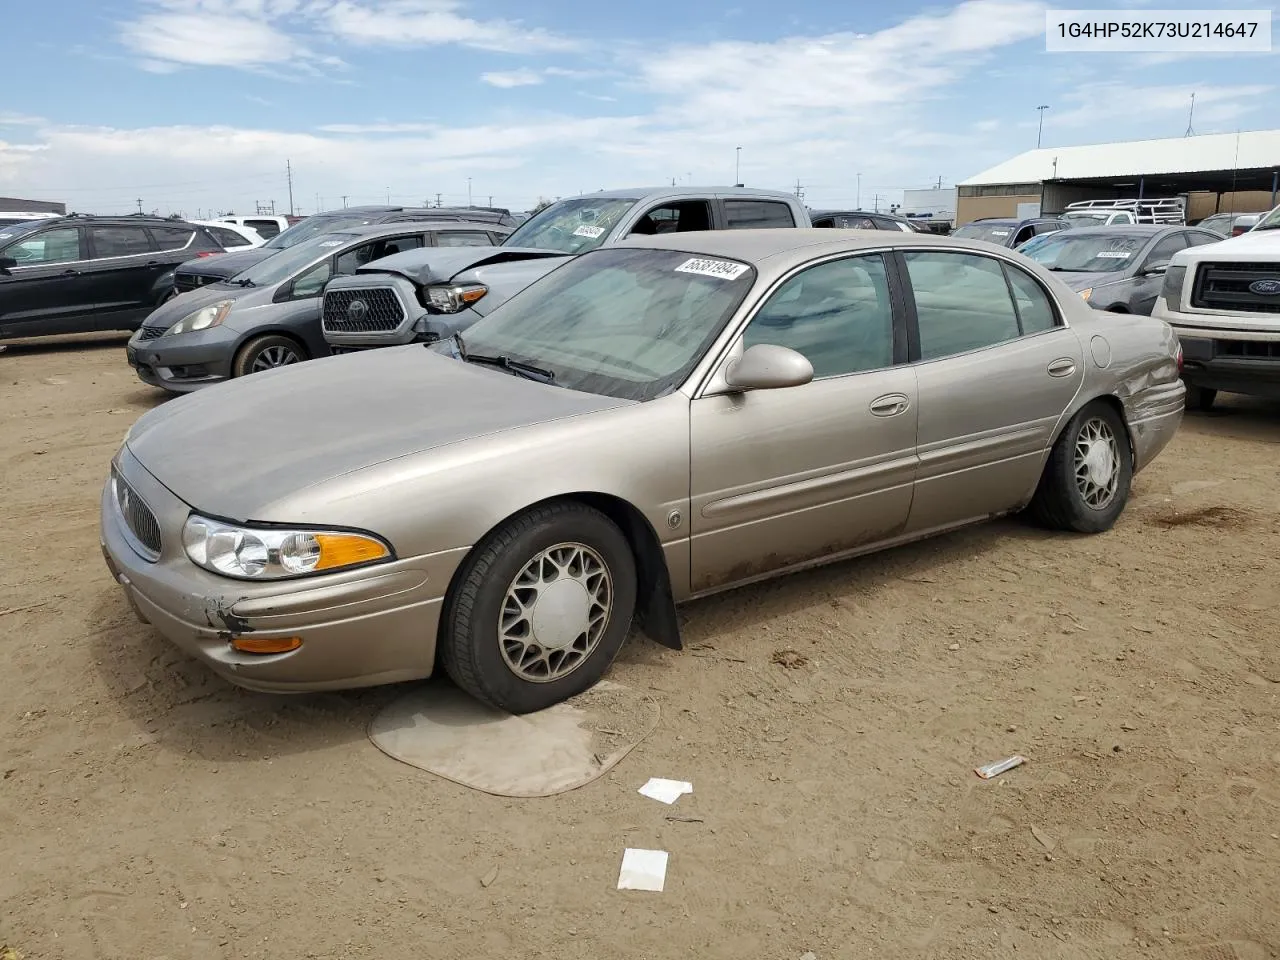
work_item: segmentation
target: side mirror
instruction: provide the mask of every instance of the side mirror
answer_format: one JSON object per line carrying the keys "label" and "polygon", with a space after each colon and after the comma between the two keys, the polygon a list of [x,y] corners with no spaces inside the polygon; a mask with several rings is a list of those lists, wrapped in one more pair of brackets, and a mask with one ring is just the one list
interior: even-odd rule
{"label": "side mirror", "polygon": [[747,349],[739,360],[731,364],[725,375],[725,383],[734,390],[773,389],[805,385],[813,380],[814,370],[809,360],[795,350],[772,344],[757,344]]}
{"label": "side mirror", "polygon": [[18,266],[18,261],[11,257],[0,257],[0,272],[8,274],[9,270]]}
{"label": "side mirror", "polygon": [[1161,275],[1166,273],[1170,265],[1170,261],[1161,261],[1147,265],[1143,271],[1143,274],[1148,276]]}

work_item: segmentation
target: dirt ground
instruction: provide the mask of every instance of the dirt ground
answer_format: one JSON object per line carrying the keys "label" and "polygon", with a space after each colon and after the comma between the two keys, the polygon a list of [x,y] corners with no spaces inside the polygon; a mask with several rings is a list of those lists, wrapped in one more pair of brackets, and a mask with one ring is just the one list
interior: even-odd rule
{"label": "dirt ground", "polygon": [[[483,796],[386,758],[365,739],[368,719],[401,689],[290,698],[244,693],[215,678],[136,621],[102,563],[97,540],[98,496],[109,459],[133,419],[159,399],[131,375],[118,338],[50,346],[12,345],[0,355],[0,677],[0,944],[31,958],[590,958],[947,958],[1167,958],[1241,960],[1280,956],[1280,537],[1280,407],[1230,397],[1217,414],[1189,416],[1173,446],[1135,481],[1132,504],[1113,533],[1090,539],[1047,534],[1009,520],[688,606],[683,654],[633,639],[611,678],[653,692],[663,710],[658,730],[608,776],[570,795],[525,802]],[[624,846],[670,850],[665,893],[614,890]],[[635,793],[650,775],[691,780],[696,792],[669,809]],[[976,778],[973,766],[1020,752],[1029,763],[989,783]]]}

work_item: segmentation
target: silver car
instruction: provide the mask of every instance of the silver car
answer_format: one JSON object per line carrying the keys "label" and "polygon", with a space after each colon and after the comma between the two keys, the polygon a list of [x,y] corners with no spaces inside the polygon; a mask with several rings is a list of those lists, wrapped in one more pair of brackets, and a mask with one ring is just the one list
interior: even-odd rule
{"label": "silver car", "polygon": [[139,419],[112,462],[101,505],[101,536],[108,565],[143,619],[234,683],[261,690],[298,692],[425,678],[440,664],[466,691],[512,713],[542,709],[589,687],[604,674],[635,621],[653,640],[680,648],[676,603],[798,569],[906,542],[1022,509],[1050,527],[1089,534],[1109,529],[1124,508],[1132,479],[1174,436],[1184,411],[1179,346],[1166,323],[1097,313],[1041,266],[995,245],[889,232],[767,230],[694,233],[631,240],[569,261],[471,326],[462,337],[320,360],[262,374],[164,405]]}

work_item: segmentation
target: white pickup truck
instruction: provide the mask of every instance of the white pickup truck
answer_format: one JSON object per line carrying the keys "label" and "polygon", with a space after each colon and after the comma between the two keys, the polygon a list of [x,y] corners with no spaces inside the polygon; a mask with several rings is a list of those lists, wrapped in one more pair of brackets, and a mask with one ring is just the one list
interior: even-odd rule
{"label": "white pickup truck", "polygon": [[1180,339],[1184,356],[1183,377],[1187,387],[1187,406],[1205,411],[1211,407],[1219,391],[1280,398],[1280,207],[1275,208],[1246,233],[1220,242],[1186,248],[1173,256],[1151,316],[1168,322]]}

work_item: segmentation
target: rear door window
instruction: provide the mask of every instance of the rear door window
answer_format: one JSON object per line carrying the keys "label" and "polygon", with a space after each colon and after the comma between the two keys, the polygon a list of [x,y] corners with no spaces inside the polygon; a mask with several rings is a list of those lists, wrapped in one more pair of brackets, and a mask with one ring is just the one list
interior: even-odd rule
{"label": "rear door window", "polygon": [[118,258],[139,255],[151,252],[155,249],[146,228],[137,226],[93,226],[89,229],[94,259]]}
{"label": "rear door window", "polygon": [[380,238],[360,245],[340,255],[337,259],[336,275],[353,275],[360,266],[399,253],[423,247],[424,241],[422,235],[408,235],[398,237]]}
{"label": "rear door window", "polygon": [[952,356],[1016,339],[1020,334],[1019,320],[1001,264],[993,259],[972,254],[947,251],[943,252],[904,252],[916,308],[921,359],[927,361]]}
{"label": "rear door window", "polygon": [[487,232],[473,231],[440,231],[435,234],[436,246],[443,247],[470,246],[489,246],[493,243],[490,236]]}
{"label": "rear door window", "polygon": [[244,225],[255,230],[265,239],[271,239],[281,232],[279,224],[275,220],[267,219],[245,219]]}
{"label": "rear door window", "polygon": [[728,199],[724,201],[724,206],[727,229],[787,228],[795,226],[795,221],[790,208],[787,204],[773,201]]}
{"label": "rear door window", "polygon": [[[150,228],[151,234],[160,250],[167,251],[182,250],[190,245],[195,235],[195,231],[187,227],[165,226]],[[223,231],[229,233],[232,231]]]}

